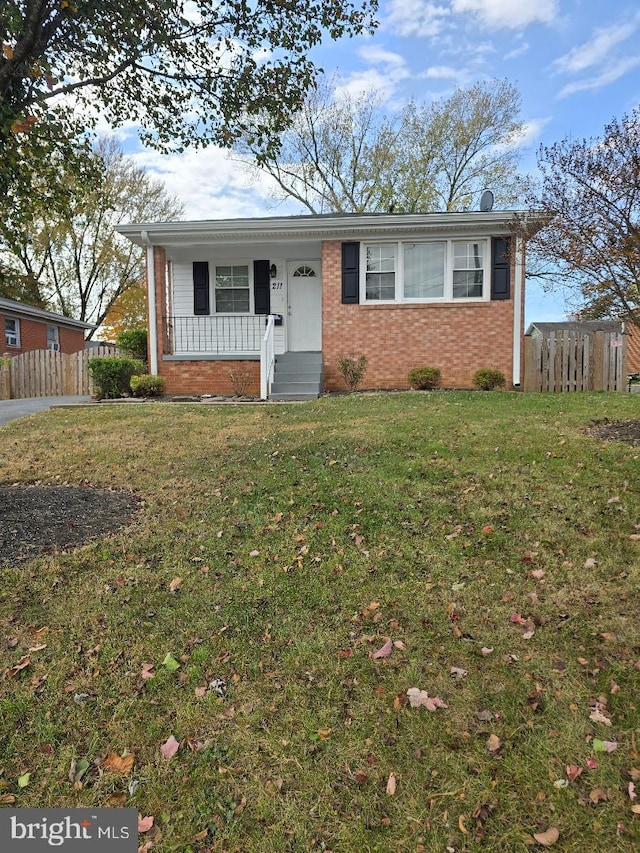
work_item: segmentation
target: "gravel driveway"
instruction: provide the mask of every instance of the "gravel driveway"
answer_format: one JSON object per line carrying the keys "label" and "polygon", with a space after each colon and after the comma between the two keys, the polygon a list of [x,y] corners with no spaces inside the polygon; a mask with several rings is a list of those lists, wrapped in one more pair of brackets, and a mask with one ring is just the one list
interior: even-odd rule
{"label": "gravel driveway", "polygon": [[53,397],[45,397],[9,400],[0,400],[0,427],[12,420],[17,419],[40,412],[49,410],[51,406],[86,402],[90,400],[90,396],[57,396]]}

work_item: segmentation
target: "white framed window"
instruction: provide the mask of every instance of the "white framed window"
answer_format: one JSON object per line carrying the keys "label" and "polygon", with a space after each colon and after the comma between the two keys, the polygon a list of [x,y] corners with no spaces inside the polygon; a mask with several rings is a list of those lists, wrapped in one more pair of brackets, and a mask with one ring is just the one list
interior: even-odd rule
{"label": "white framed window", "polygon": [[365,272],[366,299],[376,301],[387,301],[395,299],[396,285],[396,244],[382,244],[380,245],[365,245],[365,252],[366,265]]}
{"label": "white framed window", "polygon": [[484,263],[485,245],[484,241],[454,241],[453,246],[453,299],[470,298],[478,299],[483,297],[484,277]]}
{"label": "white framed window", "polygon": [[416,242],[408,241],[384,243],[362,243],[361,248],[361,302],[458,302],[468,300],[485,300],[489,298],[488,283],[489,244],[486,239],[456,240],[455,239]]}
{"label": "white framed window", "polygon": [[20,347],[20,323],[19,319],[5,317],[5,345],[8,347]]}
{"label": "white framed window", "polygon": [[48,350],[58,351],[60,349],[59,342],[59,330],[57,326],[47,325],[47,346]]}
{"label": "white framed window", "polygon": [[251,308],[251,293],[248,263],[238,265],[216,265],[214,286],[215,298],[215,312],[232,314],[243,313],[249,313]]}

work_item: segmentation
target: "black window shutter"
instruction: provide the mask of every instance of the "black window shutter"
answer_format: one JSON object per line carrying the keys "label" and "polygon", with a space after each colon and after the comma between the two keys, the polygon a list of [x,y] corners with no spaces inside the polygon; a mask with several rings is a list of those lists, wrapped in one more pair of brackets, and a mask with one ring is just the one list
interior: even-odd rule
{"label": "black window shutter", "polygon": [[253,265],[254,273],[254,309],[256,315],[270,314],[270,264],[269,260],[256,260]]}
{"label": "black window shutter", "polygon": [[193,262],[193,278],[194,300],[194,315],[210,315],[209,273],[209,266],[208,262]]}
{"label": "black window shutter", "polygon": [[342,304],[355,304],[359,303],[359,268],[360,246],[359,242],[351,242],[347,243],[342,243]]}
{"label": "black window shutter", "polygon": [[491,295],[491,300],[510,300],[510,238],[506,237],[494,237],[492,240],[492,262]]}

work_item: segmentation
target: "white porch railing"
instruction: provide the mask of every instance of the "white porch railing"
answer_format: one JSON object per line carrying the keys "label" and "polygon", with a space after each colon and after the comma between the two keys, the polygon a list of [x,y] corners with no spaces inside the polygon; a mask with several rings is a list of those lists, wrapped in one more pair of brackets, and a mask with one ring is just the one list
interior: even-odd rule
{"label": "white porch railing", "polygon": [[275,323],[275,316],[269,315],[267,321],[267,326],[261,343],[260,356],[260,395],[261,399],[268,399],[271,391],[271,387],[274,375],[275,359],[274,333]]}

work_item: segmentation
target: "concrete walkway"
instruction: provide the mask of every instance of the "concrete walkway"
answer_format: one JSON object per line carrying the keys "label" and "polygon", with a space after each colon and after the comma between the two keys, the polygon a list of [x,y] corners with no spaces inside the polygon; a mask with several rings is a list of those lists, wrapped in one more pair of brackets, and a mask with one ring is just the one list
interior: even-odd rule
{"label": "concrete walkway", "polygon": [[88,396],[57,396],[53,397],[45,397],[10,400],[0,400],[0,427],[10,421],[48,410],[53,406],[88,402],[91,398]]}

